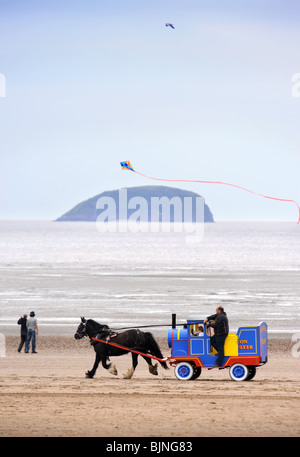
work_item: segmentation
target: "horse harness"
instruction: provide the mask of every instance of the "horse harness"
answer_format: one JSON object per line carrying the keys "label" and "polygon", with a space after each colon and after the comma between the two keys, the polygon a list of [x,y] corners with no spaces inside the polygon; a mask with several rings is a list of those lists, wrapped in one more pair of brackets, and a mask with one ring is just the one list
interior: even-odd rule
{"label": "horse harness", "polygon": [[[103,331],[98,333],[95,338],[98,339],[105,340],[106,343],[104,344],[108,344],[110,342],[111,338],[118,336],[118,333],[114,332],[110,329]],[[140,331],[141,330],[137,329],[137,332],[135,344],[134,348],[139,347],[140,341]],[[90,343],[93,345],[97,344],[98,341],[93,340],[92,339]]]}
{"label": "horse harness", "polygon": [[[97,334],[95,338],[98,339],[105,340],[106,342],[106,344],[108,344],[110,340],[118,335],[119,334],[110,330],[102,332],[101,332]],[[93,345],[97,344],[98,341],[92,340],[91,339],[91,344]]]}

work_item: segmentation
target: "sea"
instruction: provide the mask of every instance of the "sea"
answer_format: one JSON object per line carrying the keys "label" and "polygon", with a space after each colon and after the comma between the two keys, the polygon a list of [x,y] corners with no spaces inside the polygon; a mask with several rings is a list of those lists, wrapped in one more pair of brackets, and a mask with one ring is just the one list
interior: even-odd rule
{"label": "sea", "polygon": [[278,337],[291,336],[300,332],[300,226],[293,222],[220,222],[204,224],[203,233],[196,242],[190,242],[185,232],[172,230],[155,232],[109,231],[100,233],[95,222],[13,221],[1,220],[0,225],[0,333],[7,335],[19,335],[20,331],[17,321],[21,315],[34,311],[38,322],[40,335],[73,336],[82,316],[93,319],[114,329],[137,328],[151,332],[155,336],[166,336],[172,320],[172,314],[176,314],[177,325],[183,325],[188,318],[203,318],[214,313],[217,306],[222,304],[229,318],[230,332],[235,332],[240,326],[257,325],[262,321],[267,322],[269,334]]}

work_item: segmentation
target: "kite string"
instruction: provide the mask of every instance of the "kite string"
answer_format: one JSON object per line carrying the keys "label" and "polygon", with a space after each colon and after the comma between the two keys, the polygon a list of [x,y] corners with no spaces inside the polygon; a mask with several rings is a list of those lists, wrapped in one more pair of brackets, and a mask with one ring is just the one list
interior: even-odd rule
{"label": "kite string", "polygon": [[179,179],[167,179],[151,177],[134,170],[134,172],[140,175],[149,179],[160,181],[177,182],[194,182],[201,183],[220,184],[229,186],[237,188],[259,196],[265,198],[280,201],[291,202],[297,205],[298,211],[298,219],[297,224],[299,224],[300,222],[300,207],[298,203],[294,200],[290,199],[285,199],[274,197],[268,196],[261,194],[240,186],[220,181],[209,181],[201,180]]}

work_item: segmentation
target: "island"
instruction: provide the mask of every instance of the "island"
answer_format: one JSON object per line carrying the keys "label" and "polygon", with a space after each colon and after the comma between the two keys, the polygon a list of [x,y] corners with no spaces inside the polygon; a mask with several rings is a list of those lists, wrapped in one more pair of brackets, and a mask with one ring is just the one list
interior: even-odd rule
{"label": "island", "polygon": [[194,192],[177,188],[166,186],[138,186],[105,191],[80,203],[55,220],[59,222],[86,221],[96,221],[102,217],[103,219],[113,217],[117,220],[139,219],[142,221],[151,222],[155,221],[160,222],[167,219],[171,222],[202,222],[213,223],[214,219],[213,214],[201,195]]}

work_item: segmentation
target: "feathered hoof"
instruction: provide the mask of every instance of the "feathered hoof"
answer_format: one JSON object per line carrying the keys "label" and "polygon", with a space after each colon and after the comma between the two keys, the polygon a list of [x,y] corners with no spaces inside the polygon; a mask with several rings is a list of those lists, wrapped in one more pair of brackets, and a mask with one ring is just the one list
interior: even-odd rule
{"label": "feathered hoof", "polygon": [[109,373],[116,376],[118,373],[116,366],[116,365],[113,364],[108,370]]}
{"label": "feathered hoof", "polygon": [[128,369],[126,373],[123,373],[123,378],[126,379],[131,379],[133,375],[134,371],[134,368],[132,367]]}
{"label": "feathered hoof", "polygon": [[156,362],[156,364],[152,366],[153,365],[149,365],[149,372],[153,375],[158,375],[158,371],[157,368],[158,364]]}

